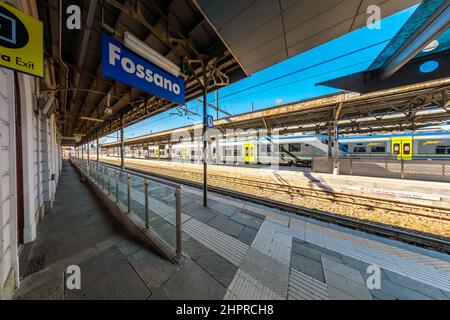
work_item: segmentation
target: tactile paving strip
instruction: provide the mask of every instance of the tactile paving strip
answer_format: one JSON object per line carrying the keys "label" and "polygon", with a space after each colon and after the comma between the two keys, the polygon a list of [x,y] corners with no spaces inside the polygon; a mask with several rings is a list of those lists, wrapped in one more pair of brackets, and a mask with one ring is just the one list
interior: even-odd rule
{"label": "tactile paving strip", "polygon": [[288,291],[288,300],[329,300],[329,294],[327,285],[303,273],[291,268],[290,273]]}
{"label": "tactile paving strip", "polygon": [[182,225],[184,231],[192,237],[236,266],[239,266],[245,255],[249,247],[249,246],[238,240],[196,219],[192,218],[187,221]]}
{"label": "tactile paving strip", "polygon": [[[291,235],[300,239],[368,263],[373,264],[385,269],[450,292],[450,273],[442,270],[442,266],[445,262],[426,256],[411,252],[408,259],[403,256],[407,250],[382,244],[373,240],[331,229],[307,223],[304,226],[298,225],[288,228]],[[428,261],[432,262],[436,260],[440,262],[440,268],[430,266]],[[399,255],[402,251],[403,255]],[[420,256],[422,259],[418,260]]]}
{"label": "tactile paving strip", "polygon": [[265,254],[282,263],[289,265],[292,245],[292,238],[289,234],[289,229],[278,224],[273,223],[269,221],[265,220],[261,226],[251,246],[253,248]]}
{"label": "tactile paving strip", "polygon": [[224,299],[287,299],[289,270],[292,244],[292,237],[288,234],[288,229],[284,226],[265,220],[261,226],[255,238],[230,285]]}
{"label": "tactile paving strip", "polygon": [[227,290],[227,291],[224,297],[225,300],[241,300],[245,299],[254,300],[282,300],[286,298],[281,296],[269,288],[265,286],[259,281],[254,278],[239,268],[236,274]]}

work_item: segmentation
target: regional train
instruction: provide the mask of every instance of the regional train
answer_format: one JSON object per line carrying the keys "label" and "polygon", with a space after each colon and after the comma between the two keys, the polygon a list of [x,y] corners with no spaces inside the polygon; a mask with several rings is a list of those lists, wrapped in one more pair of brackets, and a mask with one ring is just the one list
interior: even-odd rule
{"label": "regional train", "polygon": [[[209,142],[208,147],[208,158],[210,162],[217,163],[267,164],[276,163],[294,166],[310,166],[314,157],[327,156],[329,148],[327,136],[322,135],[295,134],[271,138],[267,137],[259,137],[236,138],[232,140],[220,139]],[[351,157],[355,158],[372,157],[395,158],[399,160],[446,158],[450,159],[450,132],[418,132],[410,133],[358,136],[341,136],[338,141],[338,157]],[[196,142],[181,142],[170,145],[164,144],[128,149],[125,156],[128,157],[150,159],[162,159],[186,162],[197,162],[202,160],[202,141]],[[332,142],[332,150],[334,150],[334,142]]]}
{"label": "regional train", "polygon": [[450,132],[421,132],[419,133],[410,133],[383,135],[359,136],[352,136],[340,138],[338,142],[342,143],[347,150],[350,157],[395,157],[400,160],[443,158],[450,158]]}

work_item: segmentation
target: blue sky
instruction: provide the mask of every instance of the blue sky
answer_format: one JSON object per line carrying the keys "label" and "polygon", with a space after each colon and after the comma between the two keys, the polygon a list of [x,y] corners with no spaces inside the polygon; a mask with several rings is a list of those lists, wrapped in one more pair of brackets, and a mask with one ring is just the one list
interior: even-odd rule
{"label": "blue sky", "polygon": [[[281,103],[282,104],[319,96],[336,92],[335,89],[315,85],[316,83],[350,74],[364,70],[368,67],[414,11],[417,5],[382,20],[380,29],[369,30],[367,26],[263,70],[245,79],[219,90],[219,106],[233,115],[250,111],[252,102],[255,110],[271,107]],[[194,101],[187,103],[187,108],[199,114],[187,116],[174,115],[177,110],[170,110],[135,124],[125,129],[125,137],[129,138],[202,122],[202,105],[198,102]],[[116,140],[116,133],[101,139],[102,143]],[[215,93],[210,93],[207,101],[215,105]],[[215,116],[216,111],[208,107],[208,113]],[[289,75],[280,79],[272,81],[274,78],[289,74]],[[225,116],[219,113],[219,117]]]}

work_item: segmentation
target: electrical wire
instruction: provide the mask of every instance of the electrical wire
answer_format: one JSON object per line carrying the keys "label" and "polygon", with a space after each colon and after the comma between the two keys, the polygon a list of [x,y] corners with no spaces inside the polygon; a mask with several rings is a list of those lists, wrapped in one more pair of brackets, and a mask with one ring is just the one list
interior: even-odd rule
{"label": "electrical wire", "polygon": [[[246,97],[252,95],[257,94],[282,87],[284,87],[297,83],[307,80],[308,80],[324,75],[322,74],[330,73],[338,71],[340,71],[360,65],[362,65],[370,62],[374,60],[372,59],[368,59],[354,64],[339,68],[325,72],[326,73],[321,73],[306,77],[298,79],[282,84],[262,89],[258,91],[230,98],[233,99],[231,102],[242,99],[244,97]],[[231,100],[229,99],[225,99],[225,101]]]}
{"label": "electrical wire", "polygon": [[222,102],[224,98],[237,94],[241,92],[247,91],[252,89],[277,80],[311,69],[322,65],[348,56],[380,45],[390,41],[390,39],[380,41],[374,44],[348,52],[344,54],[328,59],[314,64],[288,73],[254,85],[231,93],[227,95],[222,96],[221,98]]}

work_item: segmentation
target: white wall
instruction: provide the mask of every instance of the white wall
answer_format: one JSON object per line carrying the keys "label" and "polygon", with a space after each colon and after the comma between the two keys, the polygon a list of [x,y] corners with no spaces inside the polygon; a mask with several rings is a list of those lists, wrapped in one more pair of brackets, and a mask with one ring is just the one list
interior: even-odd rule
{"label": "white wall", "polygon": [[16,187],[15,162],[15,130],[14,101],[13,73],[7,69],[0,68],[0,299],[5,297],[7,293],[4,290],[4,285],[8,277],[12,272],[17,274],[18,266],[16,204],[15,191]]}
{"label": "white wall", "polygon": [[[37,108],[36,94],[37,90],[36,81],[33,77],[25,75],[18,75],[19,83],[21,107],[24,198],[24,244],[36,240],[38,222],[43,218],[45,210],[49,211],[55,198],[56,186],[61,169],[59,146],[57,142],[57,135],[56,120],[54,114],[49,118]],[[0,194],[1,208],[0,212],[1,230],[0,235],[1,239],[0,264],[0,297],[4,296],[2,292],[6,278],[12,269],[17,273],[18,268],[16,192],[16,175],[15,160],[16,154],[14,100],[14,79],[12,71],[0,68]],[[55,181],[51,180],[51,174],[55,174]]]}
{"label": "white wall", "polygon": [[[38,222],[44,217],[45,209],[49,210],[55,198],[56,187],[62,166],[60,150],[57,140],[57,131],[55,115],[48,117],[41,112],[37,106],[37,95],[39,91],[39,81],[30,76],[19,74],[18,78],[20,91],[22,133],[23,174],[24,200],[24,244],[36,240]],[[17,230],[16,143],[15,131],[14,76],[13,72],[0,67],[0,299],[9,297],[11,288],[18,287],[19,283],[17,274],[19,269]],[[36,17],[37,11],[34,0],[17,0],[8,2],[26,13]],[[55,174],[55,181],[51,180],[51,174]],[[6,290],[5,282],[8,286]]]}

